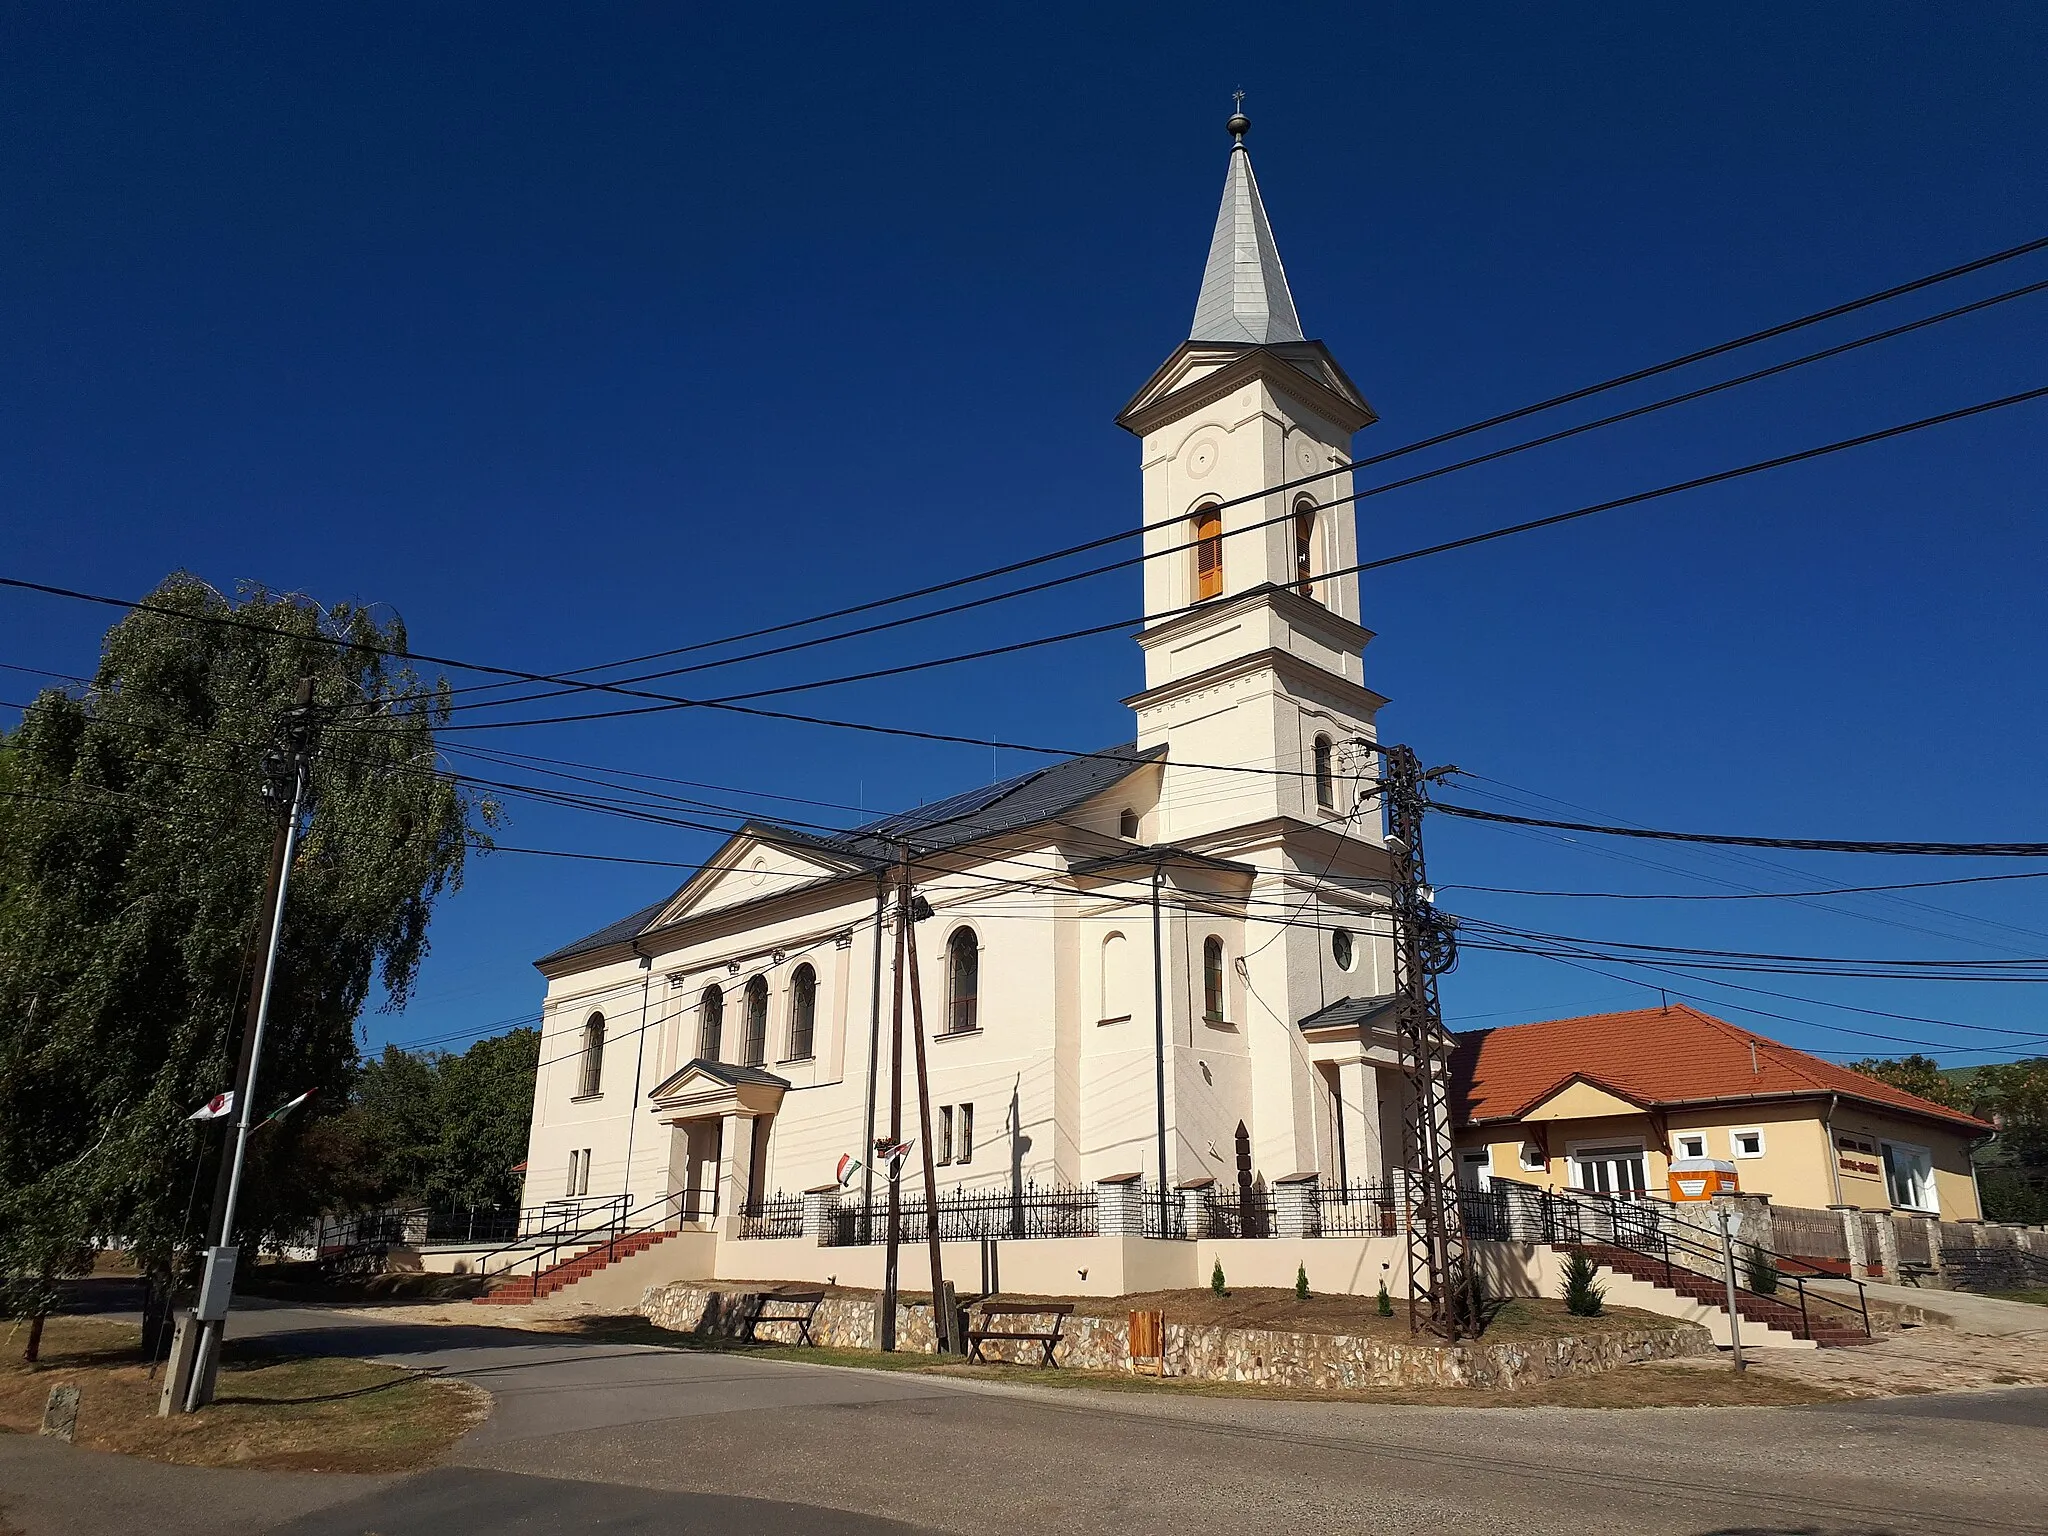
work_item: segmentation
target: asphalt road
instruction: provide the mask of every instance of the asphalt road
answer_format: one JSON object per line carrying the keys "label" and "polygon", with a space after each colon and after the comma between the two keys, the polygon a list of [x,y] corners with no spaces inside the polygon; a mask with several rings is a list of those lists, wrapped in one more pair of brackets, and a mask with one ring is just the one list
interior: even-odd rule
{"label": "asphalt road", "polygon": [[467,1536],[488,1532],[853,1533],[929,1530],[982,1533],[1331,1531],[1714,1536],[2044,1532],[2048,1516],[2048,1391],[2038,1389],[1787,1409],[1651,1410],[1463,1410],[1022,1388],[584,1342],[504,1328],[371,1325],[324,1313],[273,1309],[243,1312],[237,1333],[445,1371],[491,1390],[495,1415],[458,1445],[451,1466],[403,1478],[324,1478],[155,1467],[18,1437],[0,1437],[0,1509],[31,1536],[137,1528],[168,1535],[270,1530],[302,1536]]}

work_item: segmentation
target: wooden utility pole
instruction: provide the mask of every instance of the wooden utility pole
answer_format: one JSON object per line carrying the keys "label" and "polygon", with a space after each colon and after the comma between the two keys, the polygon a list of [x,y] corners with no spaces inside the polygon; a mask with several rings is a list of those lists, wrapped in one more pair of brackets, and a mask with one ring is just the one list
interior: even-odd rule
{"label": "wooden utility pole", "polygon": [[939,1353],[959,1353],[954,1336],[954,1323],[944,1281],[934,1158],[931,1135],[932,1119],[921,997],[921,981],[915,941],[915,915],[911,910],[912,896],[907,865],[903,874],[902,905],[908,917],[905,925],[919,1108],[919,1119],[926,1212],[926,1232],[929,1251],[935,1343]]}

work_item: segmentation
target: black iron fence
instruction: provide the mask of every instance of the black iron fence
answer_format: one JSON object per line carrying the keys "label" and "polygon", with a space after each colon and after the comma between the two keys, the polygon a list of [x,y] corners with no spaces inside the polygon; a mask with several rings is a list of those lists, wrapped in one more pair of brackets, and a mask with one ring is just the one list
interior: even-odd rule
{"label": "black iron fence", "polygon": [[1184,1239],[1188,1236],[1185,1206],[1178,1191],[1155,1188],[1141,1188],[1138,1192],[1143,1220],[1142,1235],[1147,1238]]}
{"label": "black iron fence", "polygon": [[783,1238],[803,1236],[804,1197],[800,1194],[792,1195],[777,1194],[749,1202],[743,1209],[738,1223],[737,1236],[744,1239]]}
{"label": "black iron fence", "polygon": [[1267,1238],[1273,1235],[1271,1192],[1258,1184],[1248,1186],[1214,1187],[1208,1191],[1206,1200],[1210,1236],[1222,1238]]}
{"label": "black iron fence", "polygon": [[[939,1232],[943,1241],[1088,1237],[1099,1236],[1098,1198],[1094,1188],[1026,1184],[1002,1189],[941,1191],[937,1204]],[[886,1241],[888,1205],[884,1197],[866,1208],[845,1205],[836,1211],[828,1242],[835,1247]],[[903,1194],[900,1203],[900,1235],[906,1244],[923,1240],[927,1230],[927,1209],[922,1192]]]}
{"label": "black iron fence", "polygon": [[1389,1183],[1350,1183],[1317,1188],[1317,1233],[1322,1236],[1378,1237],[1395,1235],[1400,1228],[1395,1188]]}

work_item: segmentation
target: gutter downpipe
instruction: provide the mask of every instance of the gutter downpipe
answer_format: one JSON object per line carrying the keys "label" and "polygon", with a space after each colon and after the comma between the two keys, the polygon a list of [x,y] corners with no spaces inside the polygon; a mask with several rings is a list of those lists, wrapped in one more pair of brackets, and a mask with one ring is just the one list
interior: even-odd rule
{"label": "gutter downpipe", "polygon": [[874,948],[871,999],[871,1021],[865,1103],[865,1141],[860,1152],[862,1175],[862,1241],[866,1242],[871,1235],[869,1228],[873,1203],[873,1175],[872,1160],[875,1154],[880,1015],[883,955],[883,936],[888,873],[886,867],[877,872]]}
{"label": "gutter downpipe", "polygon": [[1839,1156],[1832,1127],[1832,1117],[1839,1103],[1839,1093],[1831,1093],[1828,1108],[1824,1118],[1824,1132],[1827,1142],[1827,1155],[1835,1206],[1844,1205],[1840,1176]]}
{"label": "gutter downpipe", "polygon": [[1167,1212],[1168,1188],[1165,1059],[1165,1029],[1163,975],[1163,944],[1161,906],[1161,889],[1163,878],[1163,858],[1155,858],[1152,884],[1151,907],[1154,970],[1156,1131],[1161,1225],[1160,1237],[1168,1236]]}
{"label": "gutter downpipe", "polygon": [[633,1092],[629,1107],[628,1132],[624,1176],[625,1210],[621,1219],[635,1210],[632,1188],[634,1142],[640,1108],[642,1075],[650,999],[652,957],[640,950],[636,936],[630,948],[638,960],[643,973],[642,998],[639,1029],[636,1033],[636,1062]]}

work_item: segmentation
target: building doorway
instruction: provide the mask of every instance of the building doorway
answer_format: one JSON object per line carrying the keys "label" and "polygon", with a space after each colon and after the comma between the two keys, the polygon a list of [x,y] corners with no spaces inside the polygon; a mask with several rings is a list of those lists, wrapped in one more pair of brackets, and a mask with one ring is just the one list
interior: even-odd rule
{"label": "building doorway", "polygon": [[678,1224],[708,1223],[718,1215],[718,1193],[724,1122],[719,1116],[677,1121],[672,1126],[669,1192],[675,1202]]}

